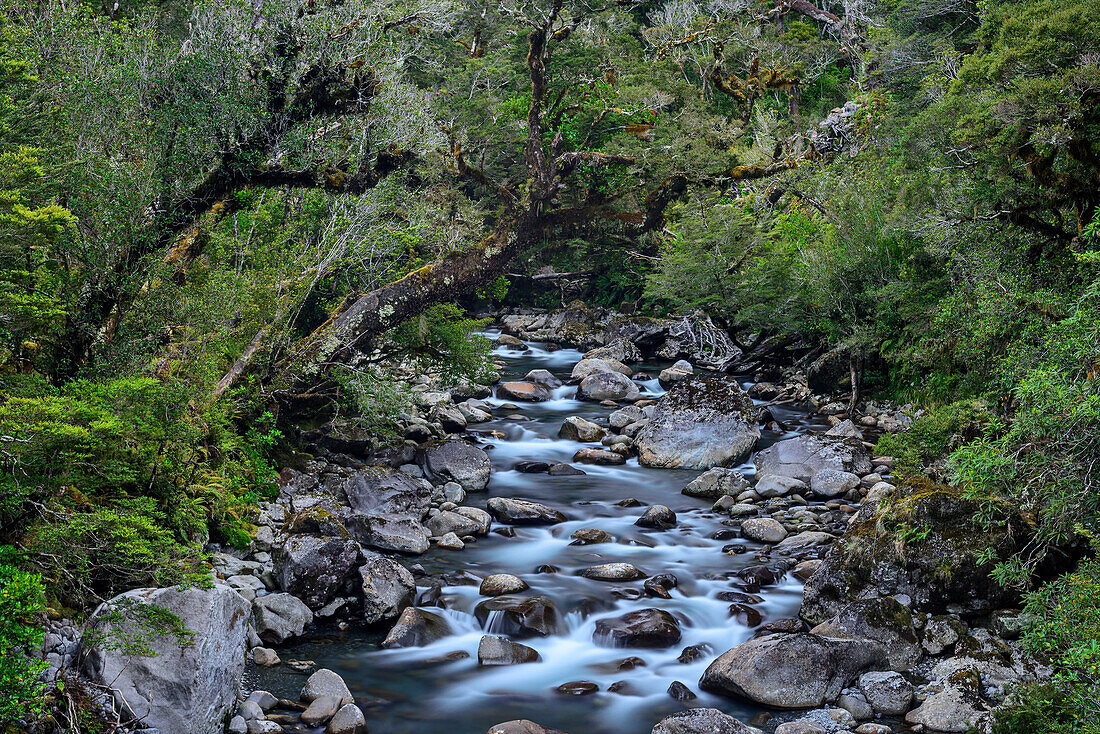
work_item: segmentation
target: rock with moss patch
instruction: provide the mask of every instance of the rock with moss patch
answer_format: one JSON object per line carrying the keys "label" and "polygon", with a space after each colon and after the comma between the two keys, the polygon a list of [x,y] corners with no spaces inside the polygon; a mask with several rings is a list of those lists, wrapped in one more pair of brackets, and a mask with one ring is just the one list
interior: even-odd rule
{"label": "rock with moss patch", "polygon": [[292,535],[275,554],[275,571],[281,587],[287,592],[301,599],[313,610],[321,609],[341,592],[344,581],[351,576],[359,559],[360,547],[356,541],[344,538],[319,538],[307,535]]}
{"label": "rock with moss patch", "polygon": [[887,659],[887,666],[892,670],[899,671],[908,669],[920,662],[923,655],[910,610],[891,597],[855,601],[831,618],[813,628],[811,632],[827,637],[870,640],[882,647]]}
{"label": "rock with moss patch", "polygon": [[634,438],[641,465],[663,468],[706,469],[717,466],[726,466],[740,462],[750,454],[760,436],[756,411],[751,400],[734,379],[727,377],[702,377],[696,376],[676,383],[659,401],[649,422]]}
{"label": "rock with moss patch", "polygon": [[873,469],[869,452],[858,439],[819,435],[804,435],[780,441],[758,453],[755,460],[757,476],[771,475],[793,478],[809,485],[813,476],[824,470],[832,470],[860,475],[869,473]]}

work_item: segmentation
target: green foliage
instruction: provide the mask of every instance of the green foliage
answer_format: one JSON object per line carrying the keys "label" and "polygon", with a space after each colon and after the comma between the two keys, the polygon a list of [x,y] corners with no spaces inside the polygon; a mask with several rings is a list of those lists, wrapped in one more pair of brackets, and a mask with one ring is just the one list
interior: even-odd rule
{"label": "green foliage", "polygon": [[388,340],[392,350],[391,354],[411,357],[424,367],[440,371],[446,379],[467,378],[474,381],[491,381],[493,366],[491,355],[491,345],[488,338],[478,332],[487,326],[487,321],[467,318],[462,310],[453,304],[435,304],[416,317],[393,329]]}
{"label": "green foliage", "polygon": [[0,546],[0,724],[10,723],[18,719],[32,719],[43,710],[45,687],[40,675],[46,666],[44,661],[30,657],[29,653],[40,649],[43,637],[42,624],[45,608],[44,587],[40,576],[18,569],[15,554],[11,546]]}
{"label": "green foliage", "polygon": [[898,470],[910,473],[920,473],[932,462],[947,456],[954,450],[996,430],[997,422],[996,418],[981,401],[966,400],[930,408],[915,420],[909,430],[899,433],[886,433],[881,436],[876,446],[877,454],[896,457]]}
{"label": "green foliage", "polygon": [[1025,612],[1030,622],[1023,638],[1026,648],[1052,666],[1055,672],[1050,682],[1023,688],[1015,693],[1015,705],[999,715],[996,731],[1002,734],[1029,734],[1053,731],[1069,731],[1093,734],[1100,730],[1100,607],[1095,603],[1100,590],[1100,561],[1093,559],[1082,563],[1076,572],[1061,577],[1028,596]]}

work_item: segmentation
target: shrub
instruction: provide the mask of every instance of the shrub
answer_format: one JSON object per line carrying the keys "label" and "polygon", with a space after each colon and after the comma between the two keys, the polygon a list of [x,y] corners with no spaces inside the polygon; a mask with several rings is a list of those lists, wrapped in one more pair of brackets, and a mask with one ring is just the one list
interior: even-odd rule
{"label": "shrub", "polygon": [[46,666],[44,661],[34,659],[27,654],[43,643],[42,620],[45,607],[44,588],[41,577],[36,574],[23,571],[13,565],[15,560],[11,546],[0,546],[0,725],[21,718],[32,718],[42,711],[45,703],[45,685],[39,676]]}

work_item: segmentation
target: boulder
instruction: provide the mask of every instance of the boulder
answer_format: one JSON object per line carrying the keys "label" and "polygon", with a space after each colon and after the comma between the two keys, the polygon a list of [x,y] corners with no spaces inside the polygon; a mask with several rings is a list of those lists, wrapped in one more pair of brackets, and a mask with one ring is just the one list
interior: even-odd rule
{"label": "boulder", "polygon": [[609,425],[616,429],[622,429],[629,425],[646,419],[647,415],[643,409],[635,406],[627,406],[612,412],[609,416]]}
{"label": "boulder", "polygon": [[429,531],[433,537],[440,537],[452,532],[460,536],[478,534],[482,524],[472,518],[453,510],[439,512],[428,520],[427,525]]}
{"label": "boulder", "polygon": [[398,616],[402,610],[412,604],[415,591],[415,581],[411,573],[396,561],[376,553],[367,552],[364,565],[359,568],[363,598],[363,620],[369,624],[391,620]]}
{"label": "boulder", "polygon": [[980,694],[980,689],[967,680],[956,684],[949,684],[940,691],[929,696],[916,708],[908,712],[904,717],[907,724],[920,725],[933,732],[966,732],[975,730],[987,708]]}
{"label": "boulder", "polygon": [[572,460],[579,463],[584,463],[596,465],[623,465],[626,461],[626,457],[620,453],[594,448],[585,448],[579,450],[573,455]]}
{"label": "boulder", "polygon": [[630,563],[619,562],[596,565],[583,570],[580,575],[586,578],[602,581],[630,581],[645,578],[645,573]]}
{"label": "boulder", "polygon": [[810,389],[816,393],[829,395],[850,389],[851,371],[851,358],[849,352],[838,349],[827,352],[810,364],[807,370],[807,383]]}
{"label": "boulder", "polygon": [[836,469],[829,468],[818,471],[810,477],[810,489],[817,496],[830,498],[840,496],[860,486],[860,477],[853,473]]}
{"label": "boulder", "polygon": [[301,690],[299,696],[300,700],[310,703],[322,698],[336,699],[341,706],[354,702],[354,698],[341,676],[330,669],[319,669],[310,676]]}
{"label": "boulder", "polygon": [[422,609],[414,607],[406,607],[395,624],[381,644],[383,648],[421,647],[432,643],[450,634],[450,627],[445,618],[438,614]]}
{"label": "boulder", "polygon": [[604,346],[590,350],[584,354],[584,359],[596,359],[612,361],[620,363],[627,363],[638,362],[643,358],[637,346],[630,341],[621,337],[612,339]]}
{"label": "boulder", "polygon": [[636,384],[626,376],[618,372],[597,372],[584,378],[578,387],[576,395],[577,399],[595,401],[611,400],[616,401],[622,400],[631,401],[635,400],[640,396],[640,391]]}
{"label": "boulder", "polygon": [[540,385],[552,390],[561,387],[563,384],[561,380],[545,369],[536,369],[529,371],[525,376],[523,380]]}
{"label": "boulder", "polygon": [[299,716],[301,722],[307,726],[312,727],[316,727],[324,724],[338,711],[342,704],[339,698],[331,696],[321,696],[314,699],[303,712]]}
{"label": "boulder", "polygon": [[[781,553],[794,554],[808,549],[814,547],[831,543],[835,538],[828,533],[820,531],[803,531],[803,532],[787,537],[776,545],[775,551]],[[819,562],[814,561],[819,565]]]}
{"label": "boulder", "polygon": [[676,515],[669,507],[662,505],[652,505],[646,509],[635,523],[636,526],[663,530],[675,527],[677,520]]}
{"label": "boulder", "polygon": [[528,720],[513,720],[494,725],[485,734],[567,734],[559,730],[545,727]]}
{"label": "boulder", "polygon": [[497,396],[504,399],[531,402],[539,402],[549,400],[552,396],[550,389],[545,385],[532,382],[520,381],[509,381],[498,384],[497,389]]}
{"label": "boulder", "polygon": [[449,481],[457,482],[467,492],[484,490],[490,478],[491,466],[488,455],[482,450],[462,440],[451,440],[429,448],[422,453],[422,465],[426,474],[439,484]]}
{"label": "boulder", "polygon": [[[244,672],[249,603],[230,587],[219,584],[207,589],[176,587],[131,590],[101,605],[89,620],[78,658],[83,672],[96,683],[108,689],[127,718],[141,720],[141,726],[175,734],[208,734],[221,731],[236,705],[241,677]],[[146,610],[162,608],[176,615],[186,635],[148,633]],[[130,655],[107,642],[135,634],[142,635],[154,655]]]}
{"label": "boulder", "polygon": [[663,610],[648,608],[627,613],[617,617],[610,617],[597,620],[593,637],[597,644],[610,647],[637,648],[665,648],[673,646],[681,640],[681,632],[677,620],[669,613]]}
{"label": "boulder", "polygon": [[607,532],[603,530],[595,528],[582,528],[573,532],[570,537],[573,541],[570,545],[586,545],[608,543],[613,542],[614,538]]}
{"label": "boulder", "polygon": [[693,480],[681,490],[682,494],[693,497],[715,500],[725,495],[736,496],[749,487],[749,483],[741,473],[734,469],[722,467],[712,467]]}
{"label": "boulder", "polygon": [[344,581],[352,574],[360,554],[360,547],[356,541],[346,538],[320,538],[308,535],[291,535],[274,555],[275,574],[282,589],[304,601],[312,610],[317,610],[328,604],[341,592]]}
{"label": "boulder", "polygon": [[368,467],[353,474],[342,483],[341,490],[347,501],[350,510],[342,514],[342,520],[351,536],[362,544],[383,550],[417,554],[425,552],[429,547],[427,531],[422,524],[431,503],[431,485],[425,480],[386,468]]}
{"label": "boulder", "polygon": [[484,627],[492,615],[494,621],[488,631],[517,637],[548,636],[556,632],[560,625],[558,612],[550,599],[542,596],[522,597],[511,595],[504,595],[480,602],[475,608],[474,616]]}
{"label": "boulder", "polygon": [[495,497],[488,500],[487,507],[490,514],[499,521],[511,524],[531,525],[563,523],[567,518],[562,513],[545,505],[524,500]]}
{"label": "boulder", "polygon": [[837,698],[842,690],[866,670],[884,664],[885,657],[880,647],[870,642],[827,638],[809,633],[768,635],[747,641],[719,656],[705,671],[700,681],[702,689],[715,693],[745,698],[766,706],[790,709],[818,707]]}
{"label": "boulder", "polygon": [[648,423],[634,438],[641,465],[663,468],[703,469],[739,463],[749,455],[760,436],[756,411],[751,400],[734,379],[726,377],[693,377],[677,383],[659,400]]}
{"label": "boulder", "polygon": [[339,709],[329,722],[325,730],[325,734],[367,734],[367,725],[365,717],[361,709],[353,704],[347,704]]}
{"label": "boulder", "polygon": [[530,587],[524,580],[511,574],[501,573],[503,574],[493,574],[484,578],[479,588],[479,593],[485,596],[498,596],[508,594],[515,594],[526,590]]}
{"label": "boulder", "polygon": [[479,642],[477,657],[479,666],[496,666],[522,664],[540,661],[540,657],[537,651],[525,645],[511,641],[505,637],[493,635],[484,635]]}
{"label": "boulder", "polygon": [[[974,599],[984,599],[995,605],[1009,606],[1018,599],[1018,593],[1000,586],[989,574],[995,566],[985,554],[991,549],[994,561],[1007,559],[1028,541],[1030,529],[1010,508],[1004,508],[989,526],[975,521],[987,508],[967,497],[961,489],[923,483],[917,487],[906,487],[887,504],[865,502],[849,523],[843,540],[832,546],[819,569],[806,583],[800,616],[814,625],[833,617],[853,601],[870,597],[903,595],[910,598],[912,611],[942,613],[950,603],[968,603]],[[920,535],[913,538],[913,528],[920,528]]]}
{"label": "boulder", "polygon": [[559,431],[559,437],[569,440],[581,442],[597,442],[605,436],[607,431],[598,425],[583,418],[573,416],[565,419]]}
{"label": "boulder", "polygon": [[806,434],[778,442],[758,453],[754,459],[757,476],[767,475],[789,477],[808,484],[816,473],[825,469],[832,469],[861,475],[869,473],[872,469],[870,454],[860,441],[855,439]]}
{"label": "boulder", "polygon": [[252,612],[253,624],[258,635],[263,641],[270,643],[282,643],[291,638],[301,635],[306,625],[312,623],[314,615],[307,605],[292,595],[284,593],[275,593],[256,598],[253,603]]}
{"label": "boulder", "polygon": [[585,358],[574,365],[571,373],[571,377],[576,380],[578,379],[582,380],[591,375],[606,372],[619,373],[629,378],[634,372],[620,361],[607,359],[589,358]]}
{"label": "boulder", "polygon": [[661,720],[652,730],[651,734],[763,734],[759,729],[745,724],[715,708],[698,708],[672,714]]}
{"label": "boulder", "polygon": [[791,493],[800,494],[805,492],[808,488],[805,482],[791,477],[766,474],[757,476],[755,490],[764,499],[785,496]]}
{"label": "boulder", "polygon": [[778,543],[787,537],[787,532],[781,523],[771,518],[751,518],[742,522],[741,533],[745,538],[762,543]]}
{"label": "boulder", "polygon": [[843,609],[838,614],[813,628],[813,633],[828,637],[873,641],[881,646],[887,659],[887,665],[891,670],[902,671],[912,667],[922,660],[923,654],[909,609],[890,596],[853,602]]}
{"label": "boulder", "polygon": [[909,709],[912,701],[914,689],[911,683],[898,672],[885,671],[864,673],[859,679],[859,687],[867,701],[875,712],[890,716],[899,716],[905,714]]}

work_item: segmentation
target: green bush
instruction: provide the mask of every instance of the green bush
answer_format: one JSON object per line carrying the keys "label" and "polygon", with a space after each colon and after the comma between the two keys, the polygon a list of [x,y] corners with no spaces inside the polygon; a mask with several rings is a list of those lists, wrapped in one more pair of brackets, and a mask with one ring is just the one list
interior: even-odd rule
{"label": "green bush", "polygon": [[946,457],[955,449],[972,441],[992,429],[996,424],[996,420],[982,401],[965,400],[945,405],[932,407],[915,420],[908,431],[894,434],[890,433],[883,434],[876,446],[877,454],[896,457],[900,471],[919,474],[930,462]]}
{"label": "green bush", "polygon": [[32,718],[42,711],[45,704],[45,685],[39,676],[46,666],[45,662],[31,657],[27,653],[41,646],[43,637],[42,624],[45,609],[44,588],[41,577],[36,574],[20,570],[14,563],[13,549],[9,546],[0,546],[0,725],[22,718]]}

